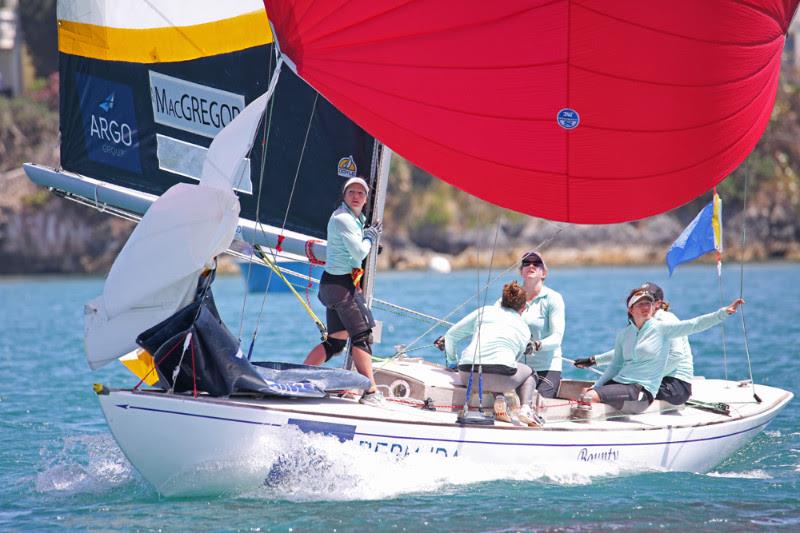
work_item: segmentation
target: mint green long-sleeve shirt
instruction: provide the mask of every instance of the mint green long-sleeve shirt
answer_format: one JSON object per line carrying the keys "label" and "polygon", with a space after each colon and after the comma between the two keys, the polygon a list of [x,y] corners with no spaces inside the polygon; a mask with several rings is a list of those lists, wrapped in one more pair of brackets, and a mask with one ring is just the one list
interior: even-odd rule
{"label": "mint green long-sleeve shirt", "polygon": [[363,213],[357,218],[347,205],[343,202],[332,214],[327,225],[327,243],[325,271],[334,275],[350,274],[354,268],[360,268],[364,259],[369,253],[371,246],[371,241],[363,238],[363,231],[366,219]]}
{"label": "mint green long-sleeve shirt", "polygon": [[[669,341],[669,353],[664,375],[673,377],[689,383],[694,378],[693,369],[693,355],[689,341],[687,336],[674,338]],[[653,319],[668,323],[672,323],[679,322],[678,317],[669,311],[659,310],[654,315]],[[606,365],[612,361],[614,353],[613,349],[609,351],[595,356],[596,363],[599,365]]]}
{"label": "mint green long-sleeve shirt", "polygon": [[[455,363],[457,359],[459,364],[503,365],[514,368],[518,358],[524,351],[530,338],[530,331],[518,312],[508,308],[490,305],[475,310],[450,327],[444,336],[445,340],[446,356],[448,363]],[[459,359],[457,355],[459,343],[470,336],[472,340],[463,351]]]}
{"label": "mint green long-sleeve shirt", "polygon": [[[527,303],[526,308],[521,315],[524,322],[528,325],[531,340],[541,342],[540,350],[528,356],[522,355],[519,360],[537,371],[562,371],[562,352],[561,347],[565,330],[565,306],[563,298],[558,292],[544,285],[541,291],[534,299]],[[500,299],[494,304],[500,307]]]}
{"label": "mint green long-sleeve shirt", "polygon": [[657,395],[661,380],[665,373],[669,356],[669,348],[671,339],[701,332],[723,322],[728,316],[724,308],[717,311],[687,320],[668,323],[653,319],[648,320],[640,329],[631,323],[617,334],[612,361],[604,373],[595,384],[595,389],[611,380],[621,383],[640,384],[655,397]]}

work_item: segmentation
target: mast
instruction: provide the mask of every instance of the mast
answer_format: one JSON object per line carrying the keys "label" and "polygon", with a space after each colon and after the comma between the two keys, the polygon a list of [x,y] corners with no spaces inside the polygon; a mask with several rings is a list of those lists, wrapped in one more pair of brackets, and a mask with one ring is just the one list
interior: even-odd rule
{"label": "mast", "polygon": [[[373,212],[371,219],[374,221],[383,219],[388,181],[388,176],[391,164],[392,150],[385,145],[380,144],[380,160],[378,164],[377,175],[375,183],[375,193]],[[378,247],[374,246],[371,250],[367,258],[365,269],[365,274],[364,295],[367,306],[371,308],[374,290],[374,275],[377,263]]]}

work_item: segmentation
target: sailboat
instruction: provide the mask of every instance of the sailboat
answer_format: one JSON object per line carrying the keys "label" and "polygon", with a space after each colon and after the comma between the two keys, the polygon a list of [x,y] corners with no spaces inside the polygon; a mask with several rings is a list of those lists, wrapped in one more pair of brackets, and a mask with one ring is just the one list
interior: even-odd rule
{"label": "sailboat", "polygon": [[[87,304],[86,352],[93,369],[138,348],[135,341],[206,296],[216,258],[235,239],[321,261],[325,259],[324,226],[343,181],[354,174],[366,176],[375,192],[369,216],[381,218],[392,150],[451,184],[498,205],[531,215],[568,222],[603,223],[637,219],[671,209],[709,190],[744,160],[764,131],[774,100],[784,35],[799,1],[753,1],[746,5],[687,1],[662,6],[632,2],[518,0],[489,6],[484,2],[346,2],[272,0],[196,1],[190,11],[164,0],[152,0],[133,13],[114,1],[58,2],[61,73],[61,169],[26,164],[30,179],[78,202],[141,221],[110,271],[101,296]],[[695,404],[676,408],[656,401],[642,414],[621,413],[603,406],[579,421],[570,414],[584,382],[564,380],[557,399],[541,400],[537,408],[546,423],[537,429],[501,422],[481,426],[459,422],[459,410],[469,400],[455,373],[429,362],[400,356],[381,364],[375,378],[389,399],[387,407],[368,406],[336,393],[342,382],[326,385],[285,364],[255,371],[235,341],[226,356],[248,379],[227,382],[224,392],[198,382],[190,327],[174,337],[173,373],[160,371],[156,387],[120,389],[99,385],[95,389],[111,432],[130,462],[162,495],[230,491],[262,486],[282,467],[279,454],[260,459],[297,434],[316,434],[398,457],[426,453],[445,461],[460,457],[483,464],[572,465],[609,464],[623,471],[707,471],[750,441],[792,400],[791,392],[763,385],[710,379],[693,382]],[[376,256],[367,257],[365,293],[371,302]]]}

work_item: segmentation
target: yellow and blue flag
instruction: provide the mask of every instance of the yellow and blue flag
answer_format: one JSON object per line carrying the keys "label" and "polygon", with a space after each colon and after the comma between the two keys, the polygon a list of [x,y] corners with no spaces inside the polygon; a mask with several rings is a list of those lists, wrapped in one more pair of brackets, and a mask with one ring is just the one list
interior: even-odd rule
{"label": "yellow and blue flag", "polygon": [[666,262],[671,276],[674,270],[679,264],[691,261],[709,252],[717,251],[718,269],[720,265],[722,248],[722,203],[720,197],[715,193],[711,202],[707,205],[703,209],[684,230],[671,246],[666,255]]}

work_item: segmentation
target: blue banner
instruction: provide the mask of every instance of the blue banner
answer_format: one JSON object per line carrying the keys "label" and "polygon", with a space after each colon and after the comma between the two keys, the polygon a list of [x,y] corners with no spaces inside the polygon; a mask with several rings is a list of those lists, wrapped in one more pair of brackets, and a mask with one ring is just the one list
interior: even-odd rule
{"label": "blue banner", "polygon": [[711,251],[722,252],[721,199],[716,195],[692,221],[675,241],[667,252],[666,261],[671,276],[675,268],[680,264],[691,261]]}

